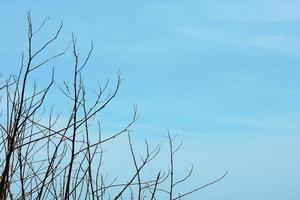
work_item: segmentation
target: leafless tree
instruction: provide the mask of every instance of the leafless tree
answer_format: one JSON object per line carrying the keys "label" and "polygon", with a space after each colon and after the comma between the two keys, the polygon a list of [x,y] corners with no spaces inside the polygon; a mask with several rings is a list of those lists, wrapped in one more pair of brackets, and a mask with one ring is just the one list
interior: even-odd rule
{"label": "leafless tree", "polygon": [[[44,26],[46,19],[36,28],[33,27],[30,12],[27,12],[27,18],[28,24],[26,52],[22,54],[19,73],[2,80],[0,87],[1,114],[0,119],[0,129],[1,133],[0,146],[0,199],[39,199],[94,199],[152,199],[182,199],[190,194],[219,181],[224,178],[227,172],[221,177],[208,184],[185,191],[178,192],[176,186],[185,182],[192,176],[193,168],[183,178],[176,180],[174,166],[174,156],[181,145],[175,146],[173,137],[168,133],[168,140],[170,152],[168,165],[170,170],[166,172],[157,171],[154,177],[145,178],[142,174],[145,166],[149,166],[160,152],[160,146],[151,149],[145,140],[145,148],[146,152],[142,157],[137,153],[132,142],[130,129],[137,118],[137,109],[134,105],[132,118],[123,129],[107,137],[103,137],[101,131],[101,124],[96,118],[117,95],[121,81],[120,75],[117,76],[116,84],[112,92],[107,92],[108,82],[103,87],[99,86],[93,100],[87,98],[88,92],[85,87],[82,74],[90,58],[93,48],[93,42],[86,57],[82,59],[78,53],[75,36],[73,35],[69,47],[64,50],[42,60],[38,57],[43,53],[47,53],[47,49],[56,41],[62,29],[62,23],[50,38],[46,41],[35,51],[33,47],[36,37]],[[55,115],[52,107],[47,111],[45,103],[48,94],[54,85],[55,73],[53,68],[49,83],[40,89],[34,81],[32,90],[28,88],[34,71],[42,70],[51,61],[67,53],[70,48],[74,59],[72,83],[65,82],[60,91],[69,101],[71,105],[71,110],[67,115],[67,120],[62,120],[60,115]],[[103,162],[103,144],[117,139],[122,135],[127,135],[130,151],[128,157],[132,159],[134,172],[127,182],[118,182],[116,178],[109,182],[101,169]],[[95,124],[99,127],[96,132],[90,125]]]}

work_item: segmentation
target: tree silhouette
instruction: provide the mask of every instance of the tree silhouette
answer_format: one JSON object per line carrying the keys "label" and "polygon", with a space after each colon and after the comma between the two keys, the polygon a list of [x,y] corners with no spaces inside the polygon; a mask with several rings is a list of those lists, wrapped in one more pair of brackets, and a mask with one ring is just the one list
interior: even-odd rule
{"label": "tree silhouette", "polygon": [[[0,128],[1,132],[0,147],[0,199],[65,199],[147,199],[182,199],[190,194],[219,181],[224,178],[227,173],[212,182],[202,186],[192,188],[188,191],[177,191],[177,185],[184,183],[192,176],[193,167],[184,178],[177,179],[174,169],[174,155],[182,145],[174,145],[174,137],[168,134],[168,140],[170,152],[166,163],[169,167],[169,171],[163,172],[158,170],[155,176],[144,178],[143,171],[146,166],[151,166],[152,162],[160,152],[160,145],[151,149],[145,140],[145,154],[141,156],[135,150],[132,142],[130,129],[137,119],[137,107],[133,107],[132,118],[123,129],[107,137],[102,137],[101,124],[97,119],[98,114],[102,112],[117,95],[121,82],[120,74],[118,75],[115,87],[110,93],[108,81],[102,88],[99,84],[93,100],[87,97],[89,93],[86,89],[83,79],[83,72],[90,58],[93,48],[92,42],[87,56],[82,59],[79,55],[76,44],[76,38],[73,34],[70,46],[64,50],[42,60],[38,58],[43,52],[47,54],[47,50],[57,39],[62,29],[62,23],[50,39],[45,41],[39,49],[33,51],[33,45],[37,36],[44,27],[46,19],[36,28],[33,27],[30,12],[27,12],[27,18],[28,24],[26,52],[22,54],[21,64],[18,74],[6,78],[2,77],[0,88],[1,102],[1,109]],[[45,102],[48,95],[54,85],[55,75],[54,68],[50,77],[50,81],[46,86],[41,88],[33,81],[33,88],[29,88],[34,71],[42,70],[51,61],[65,54],[71,50],[74,59],[72,79],[71,83],[65,82],[60,91],[69,100],[71,107],[66,119],[62,120],[60,114],[54,114],[53,108],[48,106]],[[134,172],[126,182],[118,182],[116,178],[109,182],[101,169],[103,162],[103,145],[117,139],[122,135],[127,135],[130,152],[128,160],[132,159]],[[97,132],[91,125],[98,126]],[[108,175],[113,177],[113,173]]]}

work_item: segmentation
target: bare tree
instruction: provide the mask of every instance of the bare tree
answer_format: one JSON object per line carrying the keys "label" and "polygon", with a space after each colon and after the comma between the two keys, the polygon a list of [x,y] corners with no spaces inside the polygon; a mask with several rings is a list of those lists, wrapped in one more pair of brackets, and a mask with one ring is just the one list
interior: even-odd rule
{"label": "bare tree", "polygon": [[[18,75],[13,75],[2,81],[0,87],[1,114],[0,119],[0,153],[1,157],[0,164],[0,199],[39,199],[94,199],[136,199],[140,200],[148,198],[152,200],[163,198],[173,200],[182,198],[205,187],[215,183],[224,178],[227,173],[210,183],[184,192],[176,191],[176,186],[185,182],[192,176],[193,168],[183,178],[176,180],[174,166],[174,155],[181,146],[174,146],[174,138],[168,133],[168,140],[170,152],[168,165],[170,170],[166,172],[157,171],[156,176],[145,179],[142,175],[144,168],[150,165],[160,152],[160,146],[151,149],[145,140],[145,147],[146,153],[142,156],[138,155],[132,142],[130,129],[137,118],[137,109],[134,105],[132,118],[124,128],[107,137],[102,137],[101,124],[97,119],[98,114],[102,112],[116,96],[120,87],[121,79],[119,74],[113,91],[108,92],[108,81],[103,87],[99,86],[93,100],[87,98],[88,92],[85,87],[82,74],[90,58],[93,48],[92,42],[89,52],[83,59],[79,56],[76,43],[76,38],[73,34],[69,48],[48,57],[43,60],[37,58],[40,54],[47,53],[47,49],[56,41],[62,29],[62,23],[50,38],[46,41],[35,51],[33,47],[36,37],[46,22],[46,18],[35,30],[32,22],[30,12],[27,12],[27,18],[28,24],[26,53],[22,53],[21,62]],[[67,115],[67,120],[62,120],[60,115],[55,115],[52,107],[47,109],[45,103],[47,96],[54,84],[55,73],[53,68],[49,83],[40,89],[34,81],[32,90],[28,88],[34,71],[42,70],[51,61],[65,54],[70,48],[74,59],[73,70],[73,77],[71,83],[64,82],[64,84],[60,89],[62,93],[69,101],[71,105],[71,110]],[[103,144],[117,139],[122,135],[128,135],[129,156],[132,160],[134,172],[127,182],[118,182],[116,178],[109,182],[101,169],[103,162]],[[91,128],[92,124],[97,125],[98,129]]]}

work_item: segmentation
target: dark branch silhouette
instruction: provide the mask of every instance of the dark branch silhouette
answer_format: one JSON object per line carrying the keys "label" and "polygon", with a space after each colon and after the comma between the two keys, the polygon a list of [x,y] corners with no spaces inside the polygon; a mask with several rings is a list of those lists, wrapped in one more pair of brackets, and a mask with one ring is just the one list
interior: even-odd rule
{"label": "dark branch silhouette", "polygon": [[[111,92],[107,91],[109,86],[108,82],[102,87],[98,86],[95,99],[87,98],[89,93],[86,89],[83,79],[83,73],[88,64],[94,48],[92,43],[87,55],[83,58],[78,54],[76,37],[72,34],[71,48],[74,61],[71,83],[65,81],[63,86],[58,86],[63,95],[67,98],[71,105],[71,109],[69,113],[54,114],[54,108],[45,103],[48,95],[53,87],[55,79],[55,72],[53,68],[48,84],[41,88],[34,81],[32,90],[27,87],[31,84],[30,79],[34,78],[33,72],[42,70],[50,62],[67,53],[70,47],[68,47],[58,53],[39,60],[39,55],[43,53],[47,55],[48,47],[54,45],[63,27],[62,23],[50,38],[43,43],[38,49],[34,50],[35,40],[49,18],[44,19],[35,30],[33,25],[30,12],[27,12],[28,27],[27,34],[27,46],[26,53],[22,53],[19,74],[10,76],[6,79],[0,76],[0,100],[1,104],[0,119],[0,199],[20,200],[31,199],[61,199],[65,200],[86,199],[98,200],[109,199],[133,199],[142,200],[149,197],[151,200],[162,199],[172,200],[181,199],[197,191],[222,180],[227,173],[211,182],[187,191],[178,191],[178,185],[186,183],[192,176],[193,166],[184,177],[177,179],[174,163],[175,153],[180,149],[181,145],[175,145],[173,137],[168,132],[169,155],[166,163],[170,171],[164,172],[159,169],[153,177],[145,176],[144,172],[146,167],[156,168],[152,162],[160,153],[160,144],[153,148],[145,140],[145,152],[142,156],[135,148],[131,137],[131,128],[137,119],[137,106],[133,107],[132,119],[123,128],[104,138],[101,131],[101,124],[98,119],[99,114],[115,99],[120,87],[121,81],[120,73],[118,74],[115,87]],[[128,138],[128,158],[132,164],[133,173],[124,183],[112,174],[105,174],[102,169],[104,153],[103,145],[115,140],[126,133]],[[63,121],[61,115],[68,115]],[[99,129],[91,128],[93,124]]]}

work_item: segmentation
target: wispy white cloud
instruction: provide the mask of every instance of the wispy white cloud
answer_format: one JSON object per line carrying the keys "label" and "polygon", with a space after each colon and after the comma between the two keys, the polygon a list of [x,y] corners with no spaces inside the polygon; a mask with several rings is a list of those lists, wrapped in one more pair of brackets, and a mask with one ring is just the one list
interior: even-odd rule
{"label": "wispy white cloud", "polygon": [[197,26],[198,25],[194,26],[179,25],[179,26],[174,27],[171,31],[176,34],[180,36],[190,38],[196,40],[215,41],[220,41],[224,39],[225,35],[224,31],[216,29],[203,27]]}
{"label": "wispy white cloud", "polygon": [[221,44],[225,44],[231,46],[235,46],[239,48],[249,48],[247,47],[262,49],[270,50],[274,50],[282,53],[294,55],[300,55],[300,38],[296,37],[294,32],[285,33],[276,31],[278,32],[267,31],[267,33],[261,34],[259,29],[253,29],[251,33],[242,32],[237,33],[230,29],[222,29],[214,27],[200,27],[196,25],[194,26],[180,26],[174,27],[172,31],[180,37],[188,38],[197,42],[213,42]]}
{"label": "wispy white cloud", "polygon": [[157,13],[156,18],[158,18],[161,16],[173,18],[182,18],[176,21],[184,20],[188,18],[192,19],[216,21],[243,22],[241,23],[270,23],[293,22],[300,20],[300,12],[297,10],[300,6],[300,1],[294,0],[251,0],[239,1],[235,0],[221,1],[213,0],[201,1],[190,0],[186,1],[174,1],[170,2],[166,1],[162,1],[158,3],[151,4],[148,8],[148,11]]}
{"label": "wispy white cloud", "polygon": [[255,23],[272,23],[291,22],[300,21],[300,14],[298,10],[300,6],[300,1],[290,0],[283,1],[277,0],[261,0],[255,1],[251,1],[228,1],[220,3],[210,4],[212,12],[211,15],[214,18],[220,20],[229,20],[232,22]]}
{"label": "wispy white cloud", "polygon": [[[300,42],[297,32],[293,24],[300,21],[300,13],[298,9],[300,6],[300,1],[292,0],[281,1],[279,0],[254,0],[238,1],[234,0],[224,1],[203,1],[199,2],[191,0],[183,3],[178,1],[168,2],[163,1],[150,6],[143,18],[148,18],[148,15],[155,16],[152,20],[159,24],[164,24],[170,31],[165,33],[170,35],[189,39],[201,42],[206,41],[244,48],[253,47],[261,49],[275,50],[287,54],[299,55],[300,51]],[[265,27],[261,24],[268,24],[268,27]]]}
{"label": "wispy white cloud", "polygon": [[300,40],[296,38],[290,37],[283,35],[265,35],[267,36],[263,36],[251,39],[249,45],[255,47],[268,49],[273,50],[277,50],[286,53],[291,54],[300,55]]}

